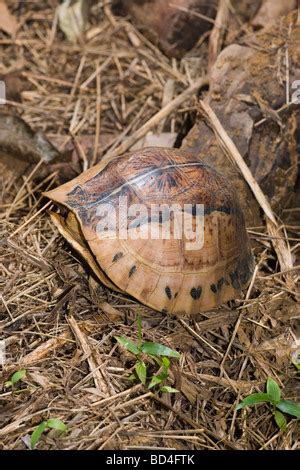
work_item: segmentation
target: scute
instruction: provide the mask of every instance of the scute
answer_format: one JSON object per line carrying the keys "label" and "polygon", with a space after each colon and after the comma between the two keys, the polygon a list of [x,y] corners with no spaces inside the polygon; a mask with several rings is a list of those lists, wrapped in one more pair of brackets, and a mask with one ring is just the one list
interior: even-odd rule
{"label": "scute", "polygon": [[[46,194],[49,198],[73,212],[79,222],[85,243],[90,249],[92,258],[108,282],[154,309],[179,314],[188,314],[211,309],[233,298],[238,298],[251,279],[254,265],[243,217],[235,190],[227,179],[208,166],[197,160],[192,156],[176,149],[149,148],[134,152],[130,152],[108,162],[103,162],[88,170],[73,180]],[[128,226],[128,233],[138,232],[150,222],[161,229],[173,224],[173,219],[181,216],[181,212],[189,211],[195,228],[196,220],[193,208],[198,204],[204,204],[204,244],[201,249],[187,250],[187,239],[175,239],[171,230],[171,239],[141,239],[123,238],[103,239],[99,238],[97,231],[101,217],[97,208],[102,204],[111,204],[110,221],[115,210],[117,222],[119,218],[119,198],[125,198],[127,204],[143,204],[147,209],[147,213],[135,218]],[[161,216],[154,217],[150,209],[155,204],[177,205],[165,219]]]}

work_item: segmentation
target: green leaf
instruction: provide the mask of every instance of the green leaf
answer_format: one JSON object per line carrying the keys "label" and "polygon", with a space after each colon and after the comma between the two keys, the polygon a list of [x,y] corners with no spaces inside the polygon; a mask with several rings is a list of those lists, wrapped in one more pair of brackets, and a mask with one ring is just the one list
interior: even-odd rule
{"label": "green leaf", "polygon": [[270,399],[271,402],[275,404],[279,402],[281,398],[281,391],[277,383],[270,377],[268,377],[266,386],[267,394],[269,395]]}
{"label": "green leaf", "polygon": [[141,349],[143,353],[152,355],[161,356],[166,356],[170,357],[179,358],[180,354],[178,352],[171,349],[161,344],[152,342],[146,342],[142,344],[142,348]]}
{"label": "green leaf", "polygon": [[31,448],[34,449],[39,440],[40,440],[41,436],[47,427],[47,423],[46,421],[42,421],[35,429],[31,435],[30,444],[31,444]]}
{"label": "green leaf", "polygon": [[270,399],[268,394],[266,393],[255,393],[248,396],[243,400],[240,402],[236,408],[238,410],[239,410],[247,406],[256,405],[254,404],[262,403],[266,402],[266,403],[270,402]]}
{"label": "green leaf", "polygon": [[170,360],[166,357],[162,357],[162,363],[164,370],[168,371],[168,370],[170,366]]}
{"label": "green leaf", "polygon": [[295,417],[300,418],[300,405],[294,402],[286,400],[281,400],[280,402],[276,404],[276,407],[283,412],[291,415]]}
{"label": "green leaf", "polygon": [[17,371],[11,376],[10,380],[5,383],[5,386],[8,387],[15,385],[18,382],[24,378],[26,374],[26,370],[24,369],[22,370]]}
{"label": "green leaf", "polygon": [[166,380],[168,377],[168,370],[164,370],[159,374],[157,374],[157,377],[162,381]]}
{"label": "green leaf", "polygon": [[19,381],[23,379],[26,375],[26,371],[25,368],[14,373],[11,378],[12,385],[14,385]]}
{"label": "green leaf", "polygon": [[46,423],[48,428],[49,428],[57,430],[64,432],[68,431],[67,430],[67,426],[60,420],[55,418],[50,418]]}
{"label": "green leaf", "polygon": [[286,428],[287,424],[285,416],[279,411],[276,410],[274,413],[274,416],[276,423],[280,430],[285,431],[286,431]]}
{"label": "green leaf", "polygon": [[158,376],[153,376],[148,387],[150,389],[154,387],[156,385],[160,384],[162,381],[162,379]]}
{"label": "green leaf", "polygon": [[291,361],[293,365],[297,368],[298,371],[300,371],[300,364],[293,360]]}
{"label": "green leaf", "polygon": [[134,374],[130,374],[128,378],[129,381],[135,381],[136,379],[136,375]]}
{"label": "green leaf", "polygon": [[164,393],[177,393],[180,392],[176,389],[172,387],[168,386],[164,386],[160,388],[160,391]]}
{"label": "green leaf", "polygon": [[135,368],[136,372],[141,383],[145,385],[147,376],[147,368],[145,363],[141,361],[140,361],[136,364]]}
{"label": "green leaf", "polygon": [[141,352],[140,351],[136,344],[127,338],[122,336],[123,337],[116,336],[115,338],[122,346],[126,348],[126,350],[130,352],[135,355],[137,355]]}

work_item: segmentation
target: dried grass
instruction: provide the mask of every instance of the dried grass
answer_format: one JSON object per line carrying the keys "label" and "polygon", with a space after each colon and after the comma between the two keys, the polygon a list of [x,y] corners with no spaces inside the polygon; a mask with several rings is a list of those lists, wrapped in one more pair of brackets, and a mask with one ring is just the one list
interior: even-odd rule
{"label": "dried grass", "polygon": [[[0,337],[6,341],[8,362],[3,371],[1,383],[22,366],[27,370],[26,380],[16,386],[15,392],[4,388],[0,392],[0,449],[25,449],[23,438],[43,419],[56,416],[66,422],[71,432],[60,438],[52,431],[42,438],[39,449],[294,449],[299,447],[299,433],[296,421],[290,421],[286,433],[279,433],[267,409],[262,406],[236,413],[235,408],[240,399],[250,392],[262,390],[267,376],[271,375],[281,384],[286,398],[297,400],[300,394],[296,373],[288,358],[299,329],[299,307],[296,302],[297,292],[291,292],[282,273],[278,272],[278,261],[266,227],[249,233],[255,243],[258,269],[247,299],[183,321],[150,310],[124,295],[116,294],[95,282],[50,221],[40,190],[55,186],[53,174],[43,185],[34,182],[32,169],[22,178],[3,175],[1,193],[0,290]],[[0,37],[3,62],[6,67],[22,62],[22,79],[30,83],[30,89],[22,92],[22,102],[9,102],[34,129],[65,138],[65,145],[72,137],[87,134],[99,144],[96,157],[81,155],[83,167],[121,144],[120,136],[124,139],[134,134],[161,110],[166,82],[173,79],[177,97],[197,78],[204,74],[205,58],[193,62],[197,68],[187,67],[187,62],[170,61],[123,19],[102,18],[101,2],[93,8],[92,27],[84,44],[70,45],[57,30],[53,7],[57,2],[25,2],[19,18],[24,21],[16,40]],[[142,315],[144,338],[164,343],[183,352],[179,363],[172,371],[175,384],[182,392],[170,397],[161,397],[127,381],[128,370],[133,366],[132,358],[116,345],[114,335],[125,335],[135,339],[137,313]],[[295,268],[288,271],[296,284],[299,279],[299,209],[291,209],[285,213],[285,225],[281,228],[290,244]],[[188,99],[164,118],[164,131],[180,130],[187,114],[195,110],[193,99]],[[107,139],[104,148],[95,137],[97,128]],[[11,2],[16,14],[17,5]]]}

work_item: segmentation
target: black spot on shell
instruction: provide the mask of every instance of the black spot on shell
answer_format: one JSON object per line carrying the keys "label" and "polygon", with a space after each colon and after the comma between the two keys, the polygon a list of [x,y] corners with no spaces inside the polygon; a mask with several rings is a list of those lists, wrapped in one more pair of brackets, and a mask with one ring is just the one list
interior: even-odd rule
{"label": "black spot on shell", "polygon": [[235,289],[239,290],[241,288],[239,279],[238,274],[236,271],[230,273],[230,277],[232,285],[234,288]]}
{"label": "black spot on shell", "polygon": [[202,291],[202,287],[198,286],[197,288],[193,287],[190,292],[191,297],[195,300],[198,300],[200,298]]}
{"label": "black spot on shell", "polygon": [[130,277],[136,272],[137,268],[135,265],[133,266],[132,266],[128,274],[128,277]]}
{"label": "black spot on shell", "polygon": [[217,286],[214,284],[213,283],[210,287],[212,292],[215,293],[217,293]]}
{"label": "black spot on shell", "polygon": [[115,254],[112,260],[112,262],[116,262],[117,261],[121,258],[122,258],[123,254],[122,252],[119,252]]}
{"label": "black spot on shell", "polygon": [[172,298],[172,294],[171,290],[169,286],[166,286],[165,288],[165,292],[169,300],[173,299]]}
{"label": "black spot on shell", "polygon": [[217,283],[217,286],[218,290],[222,290],[221,289],[225,281],[223,277],[219,279]]}
{"label": "black spot on shell", "polygon": [[178,294],[178,293],[177,291],[174,295],[174,298],[176,298]]}

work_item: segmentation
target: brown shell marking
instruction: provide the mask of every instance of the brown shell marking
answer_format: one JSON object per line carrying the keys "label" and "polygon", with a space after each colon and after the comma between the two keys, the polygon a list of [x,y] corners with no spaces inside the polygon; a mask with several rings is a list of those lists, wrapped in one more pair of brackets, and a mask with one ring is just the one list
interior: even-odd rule
{"label": "brown shell marking", "polygon": [[[73,180],[46,194],[52,200],[65,206],[75,214],[81,226],[83,235],[101,271],[116,286],[154,309],[176,313],[194,313],[211,309],[228,300],[239,297],[241,290],[247,286],[253,271],[253,260],[237,195],[227,179],[189,154],[175,149],[149,148],[135,152],[131,152],[110,161],[105,161],[88,170]],[[185,240],[175,239],[100,239],[95,232],[99,219],[96,208],[103,203],[110,203],[118,210],[119,196],[126,196],[128,205],[142,203],[149,209],[152,204],[178,204],[183,208],[183,204],[191,204],[194,221],[193,207],[197,204],[205,204],[204,247],[199,250],[187,250]],[[133,229],[137,230],[141,228],[146,221],[141,218]],[[162,221],[158,218],[150,223],[162,227]],[[127,229],[129,233],[133,228],[128,224]]]}

